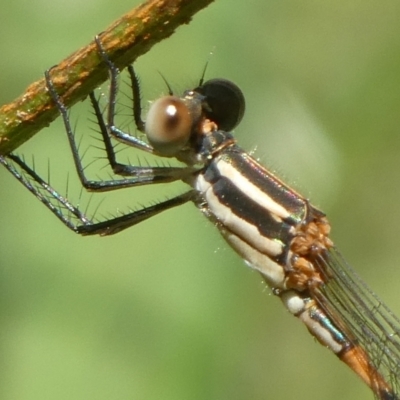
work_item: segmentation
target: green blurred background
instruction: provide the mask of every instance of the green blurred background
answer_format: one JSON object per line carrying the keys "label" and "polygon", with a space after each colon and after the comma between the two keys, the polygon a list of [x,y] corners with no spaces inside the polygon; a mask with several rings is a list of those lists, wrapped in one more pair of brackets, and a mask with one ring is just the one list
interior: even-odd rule
{"label": "green blurred background", "polygon": [[[1,316],[0,395],[3,400],[220,399],[364,399],[373,397],[367,388],[332,355],[312,338],[299,322],[284,310],[281,304],[220,238],[217,231],[191,204],[170,211],[112,238],[82,238],[71,233],[5,171],[0,169],[0,298]],[[181,27],[174,36],[156,46],[136,64],[143,83],[144,99],[153,99],[166,89],[157,71],[161,71],[173,87],[183,89],[196,83],[211,50],[213,54],[206,76],[230,78],[242,88],[247,100],[247,114],[235,133],[244,148],[255,151],[262,161],[326,212],[332,222],[334,241],[357,271],[396,313],[400,314],[399,192],[400,174],[400,4],[397,0],[379,1],[274,1],[250,0],[243,2],[219,0],[197,15],[190,25]],[[10,102],[45,70],[85,44],[118,17],[140,2],[121,0],[107,1],[15,0],[2,6],[0,17],[0,104]],[[70,185],[75,188],[76,178],[60,121],[56,122],[18,150],[29,158],[34,153],[37,169],[46,175],[49,162],[52,180],[62,192],[69,174]],[[159,200],[178,190],[159,187],[127,190],[106,204],[111,212],[133,208],[151,198]],[[79,133],[84,131],[89,114],[78,106],[71,115]]]}

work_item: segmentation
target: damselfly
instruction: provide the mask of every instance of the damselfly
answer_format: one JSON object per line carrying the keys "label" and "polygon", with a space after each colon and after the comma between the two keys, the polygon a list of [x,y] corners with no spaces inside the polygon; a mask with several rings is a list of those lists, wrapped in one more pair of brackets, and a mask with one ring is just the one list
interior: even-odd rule
{"label": "damselfly", "polygon": [[[47,89],[62,116],[80,181],[87,190],[101,192],[148,184],[181,181],[192,187],[178,196],[127,214],[96,223],[56,191],[19,157],[15,155],[0,156],[0,162],[71,230],[82,235],[112,235],[145,220],[163,211],[190,201],[215,225],[226,240],[251,268],[257,270],[276,296],[280,298],[287,309],[304,323],[311,334],[345,363],[370,387],[378,400],[400,400],[400,322],[392,313],[358,277],[345,261],[329,237],[330,227],[324,213],[312,206],[308,200],[289,187],[238,146],[231,132],[241,121],[245,108],[245,100],[239,88],[231,82],[223,79],[201,80],[196,88],[176,97],[169,88],[169,95],[156,100],[152,105],[144,122],[141,117],[140,93],[138,79],[132,66],[128,67],[132,90],[134,119],[138,130],[146,134],[146,140],[126,133],[115,125],[115,112],[119,71],[109,59],[97,38],[98,50],[110,71],[110,87],[108,111],[105,119],[94,92],[90,94],[90,99],[101,134],[108,161],[114,173],[125,177],[119,180],[95,181],[86,178],[66,108],[53,85],[50,71],[46,72]],[[112,139],[159,157],[174,158],[187,165],[184,167],[149,167],[118,163]]]}

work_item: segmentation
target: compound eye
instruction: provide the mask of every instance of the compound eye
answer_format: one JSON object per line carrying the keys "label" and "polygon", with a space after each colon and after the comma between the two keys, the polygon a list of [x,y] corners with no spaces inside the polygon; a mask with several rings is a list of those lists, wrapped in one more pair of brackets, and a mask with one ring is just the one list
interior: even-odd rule
{"label": "compound eye", "polygon": [[244,115],[245,107],[245,100],[242,92],[237,85],[230,81],[225,79],[213,79],[206,82],[195,90],[199,93],[205,96],[205,101],[208,107],[209,108],[204,110],[206,117],[216,123],[219,129],[229,132],[238,125]]}
{"label": "compound eye", "polygon": [[148,113],[145,124],[145,131],[149,142],[158,153],[163,156],[171,157],[181,150],[189,140],[193,123],[192,117],[188,108],[182,99],[172,96],[165,96],[155,101],[151,106]]}

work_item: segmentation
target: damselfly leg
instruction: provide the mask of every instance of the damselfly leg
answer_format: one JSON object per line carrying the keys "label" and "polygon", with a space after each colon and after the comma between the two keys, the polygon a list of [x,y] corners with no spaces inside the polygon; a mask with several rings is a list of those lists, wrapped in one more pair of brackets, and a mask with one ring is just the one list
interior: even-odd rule
{"label": "damselfly leg", "polygon": [[[48,92],[56,105],[62,117],[79,179],[83,187],[90,192],[103,192],[136,186],[158,183],[165,183],[183,179],[195,171],[192,167],[147,167],[122,164],[117,161],[111,137],[131,146],[154,154],[152,146],[134,136],[125,133],[116,127],[114,123],[115,108],[118,89],[118,70],[108,59],[100,43],[96,37],[99,52],[109,67],[110,75],[109,105],[107,113],[107,124],[105,120],[95,93],[90,93],[89,97],[101,135],[109,164],[115,174],[130,177],[124,179],[100,180],[96,181],[87,179],[84,170],[73,130],[69,118],[68,111],[54,87],[50,74],[51,70],[45,71],[45,76]],[[19,173],[5,157],[0,157],[0,162],[25,186],[60,219],[63,223],[76,232],[84,235],[93,234],[110,235],[140,222],[163,211],[195,199],[196,193],[192,190],[168,200],[153,205],[124,215],[97,223],[93,222],[49,185],[30,167],[20,158],[15,155],[9,155],[9,160],[13,162],[41,188],[47,192],[48,196],[42,194],[36,185],[33,185]],[[128,67],[133,95],[133,111],[135,123],[139,131],[144,131],[144,123],[141,118],[140,91],[137,77],[132,66]],[[70,217],[65,215],[64,209],[77,218],[81,223],[73,224]],[[58,202],[58,206],[53,203],[54,199]]]}

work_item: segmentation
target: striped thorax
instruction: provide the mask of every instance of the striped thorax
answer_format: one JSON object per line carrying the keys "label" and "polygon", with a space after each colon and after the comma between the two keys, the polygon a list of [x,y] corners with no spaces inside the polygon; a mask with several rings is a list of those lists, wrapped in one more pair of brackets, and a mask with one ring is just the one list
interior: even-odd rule
{"label": "striped thorax", "polygon": [[[321,268],[327,263],[328,254],[334,247],[329,235],[330,227],[325,215],[311,205],[309,201],[287,186],[234,143],[231,135],[221,131],[209,132],[209,136],[216,135],[219,139],[217,148],[206,148],[206,153],[213,155],[191,184],[201,195],[196,203],[199,208],[218,228],[225,239],[244,260],[248,266],[258,271],[275,295],[280,297],[286,308],[303,322],[309,331],[320,343],[328,348],[358,374],[380,399],[397,399],[384,379],[376,369],[365,350],[358,345],[357,341],[344,322],[323,294],[323,287],[329,283],[331,277],[328,269]],[[206,143],[215,143],[209,137]]]}

